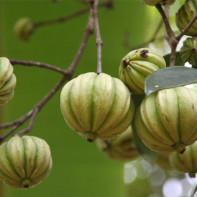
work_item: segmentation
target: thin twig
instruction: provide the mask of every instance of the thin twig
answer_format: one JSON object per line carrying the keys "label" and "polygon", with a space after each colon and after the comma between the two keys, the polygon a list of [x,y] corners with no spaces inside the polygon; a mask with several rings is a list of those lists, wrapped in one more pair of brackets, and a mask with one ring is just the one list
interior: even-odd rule
{"label": "thin twig", "polygon": [[100,74],[102,71],[102,47],[103,43],[101,37],[99,24],[98,15],[97,6],[98,8],[98,0],[96,0],[94,6],[95,22],[96,39],[97,51],[97,74]]}
{"label": "thin twig", "polygon": [[29,66],[33,66],[43,68],[52,70],[60,73],[66,75],[67,73],[66,71],[58,67],[54,66],[44,63],[39,62],[27,61],[12,59],[10,59],[10,63],[13,65],[20,65]]}

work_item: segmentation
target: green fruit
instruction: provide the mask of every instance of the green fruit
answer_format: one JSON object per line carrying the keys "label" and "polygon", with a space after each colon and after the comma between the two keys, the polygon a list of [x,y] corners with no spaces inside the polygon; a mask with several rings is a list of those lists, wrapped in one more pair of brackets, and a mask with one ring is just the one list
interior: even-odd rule
{"label": "green fruit", "polygon": [[[187,0],[183,6],[179,8],[178,12],[176,14],[176,22],[177,26],[179,29],[181,31],[187,27],[190,22],[195,16],[197,13],[197,0]],[[197,21],[195,21],[191,27],[188,30],[185,34],[185,35],[196,36],[197,34]]]}
{"label": "green fruit", "polygon": [[189,173],[190,178],[191,177],[195,177],[195,173],[197,172],[197,157],[196,153],[197,149],[197,142],[196,142],[189,146],[188,145],[186,150],[182,155],[178,154],[175,152],[170,155],[170,161],[173,168],[177,170],[185,173]]}
{"label": "green fruit", "polygon": [[189,62],[191,65],[192,63],[192,67],[197,67],[197,37],[191,37],[193,38],[188,38],[184,41],[183,46],[180,51],[181,58],[182,58],[184,62]]}
{"label": "green fruit", "polygon": [[171,5],[172,4],[176,1],[174,0],[142,0],[143,3],[144,1],[144,3],[152,6],[156,6],[158,4],[164,5],[169,4]]}
{"label": "green fruit", "polygon": [[184,87],[177,87],[175,88],[165,89],[154,93],[145,98],[142,102],[137,112],[135,119],[135,124],[136,130],[138,134],[145,144],[150,148],[155,151],[162,152],[171,152],[176,150],[180,153],[184,153],[185,147],[191,144],[197,140],[197,94],[192,90],[188,88]]}
{"label": "green fruit", "polygon": [[146,77],[151,73],[161,68],[165,68],[166,67],[166,63],[164,59],[161,55],[154,51],[148,48],[142,48],[140,49],[134,50],[130,52],[121,60],[121,64],[119,68],[119,76],[120,78],[130,90],[132,93],[143,94],[144,94],[144,82]]}
{"label": "green fruit", "polygon": [[155,163],[161,167],[162,168],[166,170],[172,170],[172,167],[169,159],[170,155],[170,153],[168,152],[159,152],[158,156],[155,162]]}
{"label": "green fruit", "polygon": [[102,151],[106,153],[106,154],[110,159],[122,161],[129,161],[137,159],[138,156],[139,158],[139,154],[135,146],[135,144],[133,140],[133,136],[132,131],[133,133],[131,126],[129,126],[127,130],[122,133],[118,136],[114,138],[111,140],[98,140],[98,146]]}
{"label": "green fruit", "polygon": [[19,19],[16,23],[14,28],[14,32],[19,39],[24,40],[25,40],[25,41],[29,39],[33,32],[35,27],[34,24],[31,19],[27,18],[23,18]]}
{"label": "green fruit", "polygon": [[14,89],[16,85],[16,78],[14,74],[13,73],[13,67],[8,59],[4,57],[0,57],[0,91],[0,104],[5,104],[10,100],[13,98],[14,94]]}
{"label": "green fruit", "polygon": [[119,79],[115,78],[103,73],[99,74],[91,72],[84,74],[80,75],[76,78],[68,82],[63,88],[60,97],[60,106],[62,114],[65,120],[70,127],[81,135],[85,137],[89,141],[93,141],[97,138],[105,140],[110,139],[121,133],[126,130],[131,123],[134,113],[135,107],[129,92],[127,88]]}
{"label": "green fruit", "polygon": [[42,139],[37,137],[29,136],[18,137],[20,136],[13,136],[8,142],[4,142],[0,147],[0,176],[1,180],[10,186],[16,188],[26,188],[34,186],[40,183],[43,179],[47,177],[51,170],[52,165],[52,161],[50,149],[49,145]]}

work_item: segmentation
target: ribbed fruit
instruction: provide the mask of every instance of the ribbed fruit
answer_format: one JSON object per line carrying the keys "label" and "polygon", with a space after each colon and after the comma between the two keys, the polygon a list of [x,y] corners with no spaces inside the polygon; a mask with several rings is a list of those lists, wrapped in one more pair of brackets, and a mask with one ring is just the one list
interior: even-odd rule
{"label": "ribbed fruit", "polygon": [[193,65],[191,66],[193,67],[197,67],[197,37],[195,37],[189,38],[191,37],[187,38],[184,42],[182,47],[180,51],[181,58],[182,58],[184,62],[188,62]]}
{"label": "ribbed fruit", "polygon": [[34,24],[31,19],[27,18],[22,18],[20,19],[19,19],[16,23],[14,27],[14,32],[19,39],[24,40],[25,40],[25,41],[29,39],[32,34],[34,30]]}
{"label": "ribbed fruit", "polygon": [[121,64],[119,68],[119,76],[120,78],[130,90],[132,93],[143,94],[144,94],[144,82],[146,77],[151,73],[159,69],[164,68],[166,67],[166,63],[164,59],[161,55],[154,51],[148,48],[142,48],[140,49],[134,50],[130,52],[121,60]]}
{"label": "ribbed fruit", "polygon": [[169,4],[171,5],[172,4],[176,1],[174,0],[142,0],[142,2],[144,2],[146,4],[154,6],[158,4],[164,5]]}
{"label": "ribbed fruit", "polygon": [[195,173],[197,173],[197,153],[196,155],[197,149],[197,142],[195,142],[195,143],[187,147],[186,151],[182,154],[181,155],[176,153],[177,152],[171,153],[170,158],[171,166],[172,164],[173,168],[177,170],[185,173],[189,173],[190,178],[191,177],[195,177]]}
{"label": "ribbed fruit", "polygon": [[154,93],[145,98],[142,102],[139,108],[135,117],[135,126],[138,134],[143,141],[147,146],[153,150],[160,152],[168,152],[177,150],[180,153],[184,153],[185,147],[191,144],[197,140],[197,94],[192,90],[188,88],[184,87],[177,87],[175,88],[165,89]]}
{"label": "ribbed fruit", "polygon": [[5,104],[10,100],[13,98],[14,94],[14,89],[16,85],[16,78],[14,74],[13,73],[13,67],[8,59],[4,57],[0,57],[0,104]]}
{"label": "ribbed fruit", "polygon": [[131,123],[134,113],[135,107],[131,97],[129,91],[125,85],[119,79],[115,78],[103,73],[99,74],[99,75],[91,72],[79,75],[78,77],[68,82],[63,88],[60,97],[60,106],[62,114],[65,120],[70,127],[81,135],[85,137],[89,141],[93,141],[97,138],[105,140],[110,139],[121,133],[126,130]]}
{"label": "ribbed fruit", "polygon": [[139,154],[135,146],[133,139],[132,129],[130,125],[129,128],[118,136],[114,138],[111,140],[98,140],[98,146],[110,159],[122,161],[129,161],[137,159],[138,156],[139,158]]}
{"label": "ribbed fruit", "polygon": [[49,145],[42,139],[32,136],[25,136],[21,137],[17,136],[12,137],[8,142],[4,142],[0,147],[0,178],[7,184],[12,187],[17,188],[26,188],[31,187],[36,185],[45,178],[47,177],[51,170],[52,165],[52,161],[50,149]]}
{"label": "ribbed fruit", "polygon": [[172,170],[172,166],[169,159],[171,153],[167,152],[159,152],[158,156],[155,162],[160,167],[166,170]]}
{"label": "ribbed fruit", "polygon": [[[177,26],[179,29],[181,31],[187,27],[187,26],[190,22],[195,16],[197,13],[197,0],[187,0],[183,5],[183,6],[179,8],[178,12],[176,14],[176,22]],[[196,36],[197,34],[197,21],[195,21],[191,27],[188,30],[185,34],[185,35]]]}

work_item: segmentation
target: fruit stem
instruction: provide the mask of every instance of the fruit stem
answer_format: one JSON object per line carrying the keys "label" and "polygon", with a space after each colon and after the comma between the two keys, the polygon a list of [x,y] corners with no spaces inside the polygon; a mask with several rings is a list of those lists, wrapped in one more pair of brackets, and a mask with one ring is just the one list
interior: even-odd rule
{"label": "fruit stem", "polygon": [[184,153],[186,149],[185,145],[181,142],[180,142],[174,145],[176,146],[174,146],[175,150],[180,154],[183,154]]}
{"label": "fruit stem", "polygon": [[95,132],[94,132],[88,131],[90,132],[86,132],[86,134],[85,134],[88,142],[92,142],[96,139],[97,135]]}

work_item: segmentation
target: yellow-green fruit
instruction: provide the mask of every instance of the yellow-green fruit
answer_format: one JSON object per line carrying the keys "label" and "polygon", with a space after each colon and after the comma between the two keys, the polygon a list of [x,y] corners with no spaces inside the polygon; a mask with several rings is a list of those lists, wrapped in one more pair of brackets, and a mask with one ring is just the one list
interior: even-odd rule
{"label": "yellow-green fruit", "polygon": [[20,19],[19,19],[16,23],[14,27],[14,32],[19,39],[24,40],[28,40],[32,34],[34,30],[34,24],[31,19],[27,18],[22,18]]}
{"label": "yellow-green fruit", "polygon": [[161,55],[154,51],[148,48],[142,48],[140,49],[134,50],[130,52],[121,60],[121,64],[119,68],[119,76],[120,78],[130,90],[132,93],[143,94],[144,94],[144,82],[146,77],[151,73],[159,69],[164,68],[166,67],[166,63],[164,59]]}
{"label": "yellow-green fruit", "polygon": [[172,167],[169,159],[170,155],[170,153],[168,152],[159,152],[158,156],[155,162],[155,163],[161,167],[162,168],[166,170],[172,170]]}
{"label": "yellow-green fruit", "polygon": [[184,62],[188,62],[193,65],[191,66],[193,67],[197,67],[197,37],[193,37],[191,38],[187,38],[184,42],[182,47],[180,51],[181,58],[182,58]]}
{"label": "yellow-green fruit", "polygon": [[0,176],[1,180],[10,186],[16,188],[26,188],[34,186],[38,184],[45,178],[49,175],[52,165],[52,159],[49,145],[42,139],[32,136],[25,136],[21,137],[17,136],[13,136],[8,142],[4,142],[0,147]]}
{"label": "yellow-green fruit", "polygon": [[16,85],[16,78],[14,74],[13,73],[13,67],[8,59],[4,57],[0,57],[0,104],[5,104],[10,100],[13,98],[14,94],[14,89]]}
{"label": "yellow-green fruit", "polygon": [[133,136],[132,131],[133,133],[131,126],[129,126],[129,128],[118,136],[114,138],[111,140],[98,140],[98,146],[102,151],[106,153],[106,154],[110,159],[122,161],[128,161],[135,160],[138,156],[139,158],[139,154],[135,146],[135,144],[133,140]]}
{"label": "yellow-green fruit", "polygon": [[189,146],[187,146],[186,151],[182,154],[181,155],[176,153],[177,152],[171,153],[170,158],[171,166],[172,164],[173,168],[177,170],[185,173],[189,173],[190,178],[191,177],[195,177],[195,173],[197,173],[197,153],[196,155],[197,147],[197,142],[196,142]]}
{"label": "yellow-green fruit", "polygon": [[[197,13],[197,0],[187,0],[181,8],[179,8],[178,12],[176,14],[176,22],[177,26],[179,29],[181,31],[187,27],[190,22],[195,16]],[[191,27],[188,30],[185,34],[188,35],[192,36],[196,36],[197,34],[197,21],[195,21]]]}
{"label": "yellow-green fruit", "polygon": [[180,153],[183,153],[185,151],[185,147],[191,144],[197,140],[197,94],[192,90],[188,88],[184,87],[177,87],[175,88],[165,89],[154,93],[145,98],[138,109],[135,118],[135,124],[136,130],[138,134],[145,144],[150,148],[155,151],[162,152],[171,152],[176,150]]}
{"label": "yellow-green fruit", "polygon": [[62,114],[65,120],[70,127],[81,135],[85,137],[89,141],[93,141],[97,138],[105,140],[110,139],[121,133],[126,130],[131,123],[134,113],[135,107],[127,87],[123,84],[121,80],[114,78],[109,75],[102,73],[98,75],[98,74],[91,72],[82,74],[68,82],[63,88],[60,97],[60,106]]}
{"label": "yellow-green fruit", "polygon": [[158,4],[163,5],[170,4],[170,5],[174,3],[176,1],[174,0],[142,0],[143,3],[144,1],[144,3],[152,6],[156,6]]}

